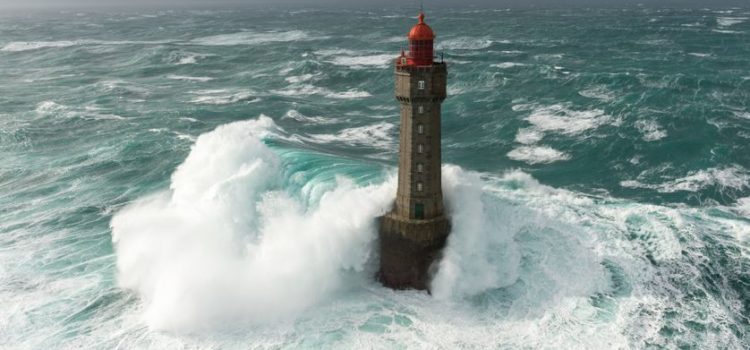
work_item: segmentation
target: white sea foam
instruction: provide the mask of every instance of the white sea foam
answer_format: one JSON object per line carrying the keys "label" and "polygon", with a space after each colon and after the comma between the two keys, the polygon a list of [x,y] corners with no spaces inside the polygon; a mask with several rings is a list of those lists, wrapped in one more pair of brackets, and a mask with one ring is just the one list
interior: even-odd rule
{"label": "white sea foam", "polygon": [[43,101],[37,105],[35,112],[41,115],[53,117],[65,118],[69,119],[74,118],[78,118],[88,120],[125,120],[125,117],[107,112],[101,108],[94,106],[88,105],[81,108],[74,108],[57,103],[53,101]]}
{"label": "white sea foam", "polygon": [[343,130],[336,134],[314,134],[308,136],[314,141],[327,143],[334,142],[340,142],[352,145],[364,145],[389,150],[395,149],[393,133],[395,125],[385,122],[380,122],[375,124],[360,127],[348,128]]}
{"label": "white sea foam", "polygon": [[197,45],[214,46],[227,46],[250,45],[254,45],[277,42],[307,41],[320,39],[320,37],[313,37],[302,31],[296,30],[281,32],[263,32],[261,33],[245,31],[241,32],[208,36],[194,39],[190,43]]}
{"label": "white sea foam", "polygon": [[515,139],[516,142],[527,145],[533,144],[543,139],[544,135],[541,131],[533,128],[523,128],[518,130]]}
{"label": "white sea foam", "polygon": [[334,98],[339,99],[359,99],[372,96],[369,92],[359,90],[355,89],[351,89],[343,92],[330,92],[325,94],[326,97]]}
{"label": "white sea foam", "polygon": [[36,112],[42,114],[47,114],[55,112],[63,111],[67,109],[66,107],[57,103],[53,101],[43,101],[37,105]]}
{"label": "white sea foam", "polygon": [[722,27],[727,27],[742,23],[748,20],[748,18],[746,17],[718,17],[717,20],[717,24]]}
{"label": "white sea foam", "polygon": [[520,146],[510,151],[507,155],[511,159],[525,162],[529,164],[543,164],[567,160],[571,158],[569,154],[557,150],[547,146]]}
{"label": "white sea foam", "polygon": [[337,121],[336,119],[319,116],[310,117],[303,114],[296,110],[290,110],[282,117],[286,119],[290,119],[305,123],[323,124],[327,124],[336,123]]}
{"label": "white sea foam", "polygon": [[713,32],[724,34],[743,34],[745,33],[741,31],[729,30],[724,30],[714,29]]}
{"label": "white sea foam", "polygon": [[190,64],[194,64],[197,63],[197,56],[193,55],[189,55],[181,58],[178,60],[177,64],[182,65]]}
{"label": "white sea foam", "polygon": [[513,62],[502,62],[504,63],[492,64],[491,67],[502,69],[507,69],[526,66],[528,64]]}
{"label": "white sea foam", "polygon": [[328,61],[334,65],[345,66],[355,69],[360,69],[372,67],[386,67],[397,57],[392,54],[374,54],[376,55],[352,56],[347,56],[339,55],[330,57]]}
{"label": "white sea foam", "polygon": [[190,103],[198,104],[219,105],[238,103],[243,101],[251,103],[259,101],[259,98],[254,98],[255,93],[253,91],[244,89],[214,89],[212,90],[203,90],[191,92],[195,97],[190,100]]}
{"label": "white sea foam", "polygon": [[661,128],[658,122],[654,120],[639,120],[635,123],[635,127],[643,134],[643,140],[648,142],[655,141],[662,139],[667,136],[667,132]]}
{"label": "white sea foam", "polygon": [[438,50],[479,50],[488,48],[492,45],[493,41],[489,39],[485,38],[467,37],[460,37],[445,40],[438,42],[437,47]]}
{"label": "white sea foam", "polygon": [[750,188],[750,173],[744,168],[738,165],[734,165],[726,167],[716,167],[703,170],[693,171],[689,172],[686,176],[669,181],[655,184],[643,183],[643,179],[632,180],[627,180],[620,183],[621,187],[634,188],[641,188],[652,189],[662,193],[672,193],[680,191],[695,192],[711,186],[717,186],[721,190],[729,189],[740,190]]}
{"label": "white sea foam", "polygon": [[571,110],[567,104],[555,104],[555,105],[536,107],[526,119],[540,131],[549,132],[555,132],[566,135],[577,135],[589,130],[595,129],[603,125],[618,122],[614,118],[598,109],[581,111]]}
{"label": "white sea foam", "polygon": [[48,48],[63,48],[77,46],[111,45],[149,45],[170,43],[172,41],[112,41],[90,40],[72,40],[48,41],[11,42],[5,45],[0,51],[14,52],[18,52],[41,49]]}
{"label": "white sea foam", "polygon": [[742,111],[735,111],[737,112],[733,112],[734,116],[738,118],[750,120],[750,112]]}
{"label": "white sea foam", "polygon": [[284,96],[301,96],[316,95],[324,95],[332,92],[329,90],[324,88],[318,87],[308,84],[293,84],[282,90],[271,90],[271,94],[272,93]]}
{"label": "white sea foam", "polygon": [[316,74],[302,74],[304,75],[287,77],[284,79],[289,83],[295,84],[308,81],[311,80],[317,76],[319,76]]}
{"label": "white sea foam", "polygon": [[610,102],[615,100],[616,94],[609,89],[605,86],[601,85],[597,85],[581,91],[579,93],[581,96],[594,99],[598,99],[606,102]]}
{"label": "white sea foam", "polygon": [[40,41],[38,42],[12,42],[5,45],[0,51],[15,52],[25,51],[46,48],[61,48],[79,45],[83,43],[79,41],[56,41],[44,42]]}
{"label": "white sea foam", "polygon": [[372,96],[368,92],[356,89],[352,89],[341,92],[332,91],[328,89],[307,84],[293,84],[282,90],[271,90],[272,93],[284,96],[298,96],[321,95],[329,98],[342,99],[358,99]]}
{"label": "white sea foam", "polygon": [[384,43],[406,43],[407,41],[407,37],[405,36],[394,36],[382,40],[379,42]]}
{"label": "white sea foam", "polygon": [[741,198],[737,200],[737,204],[735,205],[735,209],[742,215],[747,216],[745,217],[750,217],[750,197],[744,197],[746,198]]}
{"label": "white sea foam", "polygon": [[692,53],[688,53],[688,55],[700,58],[706,58],[713,57],[713,55],[709,53],[704,53],[690,52]]}
{"label": "white sea foam", "polygon": [[168,80],[169,79],[174,80],[190,81],[203,82],[207,82],[215,79],[211,77],[197,77],[189,76],[175,75],[171,74],[166,76]]}

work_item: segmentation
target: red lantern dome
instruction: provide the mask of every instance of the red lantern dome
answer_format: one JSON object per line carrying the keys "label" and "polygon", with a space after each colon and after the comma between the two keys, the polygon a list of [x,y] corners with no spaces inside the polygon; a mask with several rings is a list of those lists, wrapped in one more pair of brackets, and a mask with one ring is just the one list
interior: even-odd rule
{"label": "red lantern dome", "polygon": [[407,61],[409,65],[417,65],[419,66],[432,65],[433,61],[433,43],[435,36],[431,28],[424,21],[425,15],[421,11],[418,17],[419,22],[410,30],[408,38],[409,40],[409,52]]}
{"label": "red lantern dome", "polygon": [[408,35],[409,40],[434,40],[435,36],[432,30],[429,25],[427,25],[424,21],[425,16],[424,13],[420,13],[418,17],[419,22],[411,30]]}

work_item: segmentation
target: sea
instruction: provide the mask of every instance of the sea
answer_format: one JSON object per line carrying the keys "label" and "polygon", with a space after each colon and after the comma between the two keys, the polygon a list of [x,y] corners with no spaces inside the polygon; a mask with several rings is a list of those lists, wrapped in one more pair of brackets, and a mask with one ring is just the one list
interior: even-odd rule
{"label": "sea", "polygon": [[373,279],[378,265],[376,218],[392,208],[397,182],[399,107],[394,95],[393,60],[406,45],[407,31],[416,23],[417,7],[382,8],[249,6],[232,8],[21,10],[0,12],[0,349],[750,349],[750,8],[498,8],[462,7],[426,9],[426,21],[436,32],[436,51],[448,68],[448,97],[442,105],[443,191],[453,230],[432,278],[431,292],[389,290]]}

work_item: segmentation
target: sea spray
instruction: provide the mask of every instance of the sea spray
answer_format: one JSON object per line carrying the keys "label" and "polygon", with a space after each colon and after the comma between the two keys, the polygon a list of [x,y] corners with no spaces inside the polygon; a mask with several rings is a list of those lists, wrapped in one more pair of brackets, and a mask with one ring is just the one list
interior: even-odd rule
{"label": "sea spray", "polygon": [[121,286],[135,291],[144,299],[146,324],[157,329],[190,329],[210,327],[227,320],[269,322],[291,317],[323,299],[339,288],[346,271],[362,271],[370,258],[375,235],[373,218],[385,211],[396,183],[392,180],[382,185],[358,187],[345,178],[340,178],[335,189],[325,193],[315,207],[306,208],[279,187],[280,158],[261,142],[262,137],[276,127],[270,119],[262,116],[257,120],[231,123],[199,137],[186,160],[173,175],[170,190],[135,202],[116,214],[111,223]]}
{"label": "sea spray", "polygon": [[441,299],[470,296],[492,289],[498,288],[512,284],[517,280],[520,256],[518,249],[513,241],[513,229],[518,221],[510,215],[494,215],[498,213],[511,214],[512,208],[507,207],[499,208],[491,201],[483,201],[482,181],[477,173],[463,171],[460,167],[448,165],[443,167],[444,187],[448,209],[452,223],[452,231],[431,287],[434,296]]}
{"label": "sea spray", "polygon": [[[227,320],[265,323],[294,318],[309,308],[332,296],[336,291],[373,283],[375,219],[389,209],[395,189],[395,177],[389,174],[384,182],[362,186],[340,175],[330,184],[319,186],[323,192],[310,190],[311,180],[295,193],[284,178],[296,176],[284,171],[284,159],[263,143],[265,138],[279,137],[282,132],[269,117],[262,116],[255,120],[230,123],[200,136],[187,157],[172,176],[170,190],[141,199],[121,210],[112,220],[113,239],[116,246],[120,286],[137,292],[144,301],[146,323],[156,329],[194,329],[215,326]],[[524,303],[541,304],[566,295],[585,295],[607,287],[599,282],[606,276],[596,260],[588,256],[576,238],[567,236],[575,229],[559,231],[561,224],[528,209],[497,199],[479,173],[466,171],[452,164],[442,167],[446,202],[453,229],[441,261],[433,267],[434,277],[432,287],[435,300],[460,300],[514,285],[523,285],[531,292]],[[524,173],[511,173],[504,178],[513,187],[547,190]],[[583,272],[569,288],[563,288],[555,279],[560,268],[576,268]],[[555,259],[539,263],[530,261],[548,253],[546,243],[578,252],[575,257],[566,258],[563,251],[555,252]],[[519,275],[523,272],[535,277],[533,282]],[[520,247],[518,240],[535,242]]]}

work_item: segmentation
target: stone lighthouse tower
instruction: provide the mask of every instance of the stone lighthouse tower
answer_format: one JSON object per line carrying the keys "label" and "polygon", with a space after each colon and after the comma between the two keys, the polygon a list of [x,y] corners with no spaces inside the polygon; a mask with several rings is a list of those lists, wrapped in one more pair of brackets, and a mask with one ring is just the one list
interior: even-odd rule
{"label": "stone lighthouse tower", "polygon": [[417,23],[409,32],[409,51],[395,60],[395,95],[400,104],[400,141],[398,187],[395,204],[392,211],[380,218],[380,265],[379,278],[385,286],[398,289],[427,289],[433,265],[445,244],[450,228],[450,223],[444,215],[444,210],[441,183],[441,104],[446,97],[447,70],[444,62],[434,62],[433,44],[435,36],[432,30],[424,21],[424,14],[420,12]]}

